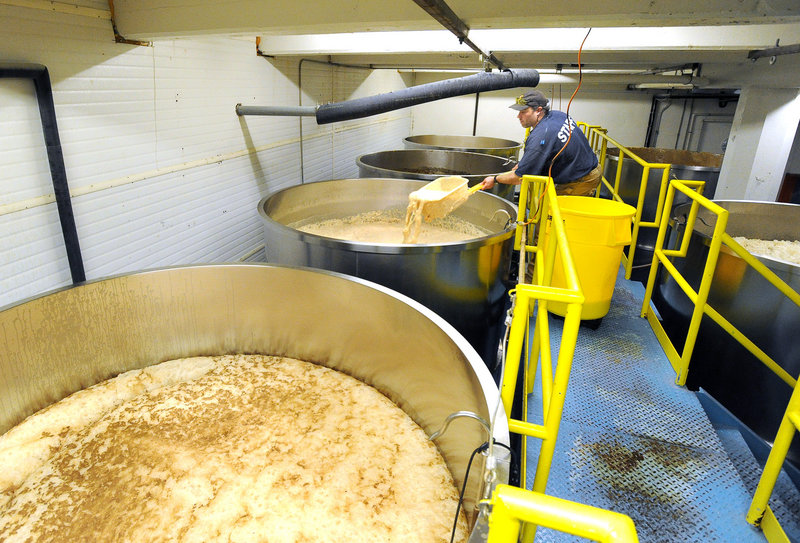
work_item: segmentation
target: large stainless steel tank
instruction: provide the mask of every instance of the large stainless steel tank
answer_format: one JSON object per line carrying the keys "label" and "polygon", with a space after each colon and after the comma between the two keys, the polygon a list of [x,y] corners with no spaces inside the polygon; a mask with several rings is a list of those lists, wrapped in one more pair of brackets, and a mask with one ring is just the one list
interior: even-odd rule
{"label": "large stainless steel tank", "polygon": [[[647,162],[671,164],[669,179],[701,180],[706,182],[703,193],[705,197],[712,199],[716,189],[722,161],[722,155],[702,152],[644,147],[630,147],[629,150]],[[643,173],[643,167],[626,155],[623,159],[619,187],[619,194],[623,201],[635,207],[638,201],[641,180]],[[647,181],[647,186],[642,211],[642,220],[650,222],[656,219],[659,192],[663,170],[659,169],[651,169]],[[657,230],[653,228],[641,228],[638,234],[634,259],[634,265],[649,264],[652,259],[653,248],[657,237]],[[608,148],[603,175],[613,186],[619,164],[619,148]],[[687,201],[683,195],[677,194],[676,205]],[[600,194],[608,196],[607,190],[603,188]]]}
{"label": "large stainless steel tank", "polygon": [[314,218],[339,218],[374,210],[397,209],[405,210],[410,192],[424,186],[425,182],[401,179],[342,179],[299,185],[279,191],[262,199],[258,206],[264,225],[267,261],[283,264],[307,266],[341,272],[385,285],[414,299],[438,313],[462,334],[491,366],[495,360],[507,295],[514,227],[510,219],[516,216],[516,206],[492,194],[477,192],[453,214],[492,233],[483,237],[461,242],[421,245],[354,242],[305,233],[291,226],[298,221]]}
{"label": "large stainless steel tank", "polygon": [[[792,390],[743,347],[708,318],[704,317],[689,369],[687,385],[694,389],[702,387],[765,440],[772,442]],[[800,308],[778,291],[750,266],[723,245],[709,295],[709,303],[796,379],[800,373]],[[800,240],[800,205],[749,201],[714,201],[730,212],[727,229],[728,235],[759,239]],[[662,269],[654,294],[654,301],[663,319],[665,328],[679,347],[683,345],[693,306],[677,284]],[[701,207],[694,233],[691,237],[687,257],[673,260],[678,269],[697,291],[708,253],[711,233],[715,222],[714,215]],[[800,292],[800,267],[784,261],[758,256],[759,260],[794,289]],[[674,208],[670,227],[670,248],[683,236],[685,218],[691,205],[685,204]],[[794,463],[800,464],[800,443],[796,439],[791,454]]]}
{"label": "large stainless steel tank", "polygon": [[[458,151],[434,149],[405,149],[379,152],[361,155],[356,160],[360,178],[399,178],[431,181],[441,176],[458,175],[465,177],[471,186],[481,182],[487,176],[499,174],[511,170],[517,162],[513,159],[485,154]],[[515,186],[497,183],[489,192],[513,202]]]}
{"label": "large stainless steel tank", "polygon": [[[325,271],[254,264],[197,266],[143,272],[102,280],[48,294],[0,311],[0,434],[30,414],[74,392],[126,371],[181,357],[235,353],[259,353],[291,356],[340,370],[376,387],[403,409],[430,435],[440,428],[448,414],[467,409],[490,421],[498,402],[498,393],[491,376],[475,350],[446,322],[430,310],[408,298],[379,285]],[[459,419],[436,443],[460,489],[471,452],[488,438],[483,428],[474,420]],[[508,444],[508,427],[502,405],[496,415],[495,438]],[[473,475],[469,481],[468,499],[477,495],[479,478]]]}
{"label": "large stainless steel tank", "polygon": [[480,153],[518,160],[522,147],[521,143],[508,139],[480,136],[431,135],[416,135],[404,138],[403,142],[406,149],[437,149]]}

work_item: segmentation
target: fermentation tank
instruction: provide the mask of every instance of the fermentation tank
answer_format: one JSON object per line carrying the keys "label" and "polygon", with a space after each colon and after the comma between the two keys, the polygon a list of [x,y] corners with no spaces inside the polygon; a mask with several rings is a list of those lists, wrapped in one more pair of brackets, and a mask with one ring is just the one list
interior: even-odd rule
{"label": "fermentation tank", "polygon": [[480,136],[431,135],[416,135],[404,138],[403,142],[406,149],[436,149],[486,154],[518,160],[522,147],[521,143],[508,139]]}
{"label": "fermentation tank", "polygon": [[496,359],[508,289],[516,206],[495,195],[479,192],[469,197],[468,201],[454,211],[453,215],[486,231],[486,235],[465,241],[436,244],[402,244],[360,242],[316,235],[301,231],[294,225],[312,220],[348,217],[371,211],[391,210],[405,214],[409,193],[425,185],[424,181],[401,179],[341,179],[304,184],[281,190],[262,199],[258,207],[264,226],[267,261],[332,270],[376,282],[409,296],[439,314],[465,336],[489,365],[493,366]]}
{"label": "fermentation tank", "polygon": [[[687,386],[693,389],[701,387],[768,442],[773,441],[792,389],[708,317],[704,317],[689,368]],[[709,294],[709,304],[796,379],[800,373],[800,308],[723,244]],[[769,240],[800,240],[800,205],[778,203],[730,200],[714,202],[730,212],[726,231],[730,236]],[[681,289],[661,267],[653,298],[666,330],[679,351],[684,343],[693,306]],[[673,258],[674,264],[696,291],[699,287],[715,221],[714,215],[701,206],[686,258]],[[781,260],[758,256],[759,260],[796,291],[800,291],[800,266]],[[683,234],[684,226],[691,204],[682,204],[674,209],[669,231],[669,247],[675,247]],[[795,464],[800,463],[800,444],[796,439],[789,456]]]}
{"label": "fermentation tank", "polygon": [[[722,155],[704,152],[644,147],[630,147],[630,151],[643,160],[650,163],[670,164],[669,179],[694,180],[705,180],[703,195],[711,200],[715,192],[722,160]],[[620,196],[625,203],[637,207],[643,167],[627,155],[623,158],[618,191]],[[648,222],[655,221],[663,169],[651,169],[647,179],[647,186],[640,220]],[[651,262],[658,229],[645,227],[639,229],[634,256],[634,266],[647,265]],[[619,148],[608,148],[602,176],[613,186],[619,164]],[[675,205],[686,202],[687,198],[676,192]],[[604,187],[601,191],[601,196],[610,196]]]}
{"label": "fermentation tank", "polygon": [[[29,415],[73,393],[126,371],[177,358],[238,353],[258,353],[293,357],[339,370],[377,388],[398,405],[430,435],[440,428],[448,415],[457,411],[470,411],[488,422],[495,415],[495,438],[508,444],[508,427],[503,408],[499,404],[497,388],[478,354],[451,326],[427,308],[380,285],[326,271],[256,264],[196,266],[149,271],[100,280],[48,294],[0,311],[0,434]],[[475,420],[457,419],[436,443],[460,490],[471,452],[488,438],[486,431]],[[479,477],[472,476],[465,495],[471,500],[479,494]]]}
{"label": "fermentation tank", "polygon": [[[469,186],[481,183],[485,177],[509,171],[516,165],[516,161],[511,158],[478,153],[436,149],[408,149],[384,151],[362,155],[356,158],[360,178],[399,178],[431,181],[442,176],[458,175],[467,178]],[[497,183],[489,192],[513,202],[516,186]]]}

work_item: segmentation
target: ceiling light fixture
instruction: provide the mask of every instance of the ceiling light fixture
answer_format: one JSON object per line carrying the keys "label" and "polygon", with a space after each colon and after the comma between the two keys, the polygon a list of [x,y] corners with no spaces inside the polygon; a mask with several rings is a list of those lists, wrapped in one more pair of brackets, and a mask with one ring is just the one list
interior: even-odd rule
{"label": "ceiling light fixture", "polygon": [[690,83],[662,83],[655,82],[651,83],[642,83],[632,84],[627,87],[631,90],[635,89],[638,90],[649,90],[657,89],[655,90],[668,89],[691,89],[695,88],[695,85]]}

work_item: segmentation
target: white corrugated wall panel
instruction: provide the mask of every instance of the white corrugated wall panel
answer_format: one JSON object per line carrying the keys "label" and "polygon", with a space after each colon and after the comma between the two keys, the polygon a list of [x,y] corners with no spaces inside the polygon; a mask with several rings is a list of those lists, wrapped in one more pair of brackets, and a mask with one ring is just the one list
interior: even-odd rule
{"label": "white corrugated wall panel", "polygon": [[0,268],[1,274],[0,307],[25,298],[71,284],[70,272],[55,204],[52,204],[5,215],[0,215]]}
{"label": "white corrugated wall panel", "polygon": [[366,124],[353,128],[336,131],[334,137],[334,166],[333,178],[346,178],[359,177],[356,159],[360,155],[403,148],[402,140],[411,133],[411,117],[406,115],[392,118],[384,114],[382,122]]}
{"label": "white corrugated wall panel", "polygon": [[47,156],[38,108],[34,92],[33,81],[10,79],[0,86],[0,118],[4,128],[0,133],[0,162],[3,168],[1,177],[5,180],[0,187],[0,205],[37,196],[48,191],[52,191]]}
{"label": "white corrugated wall panel", "polygon": [[328,131],[327,133],[311,138],[305,139],[303,143],[303,159],[304,183],[328,179],[332,178],[333,166],[332,132]]}
{"label": "white corrugated wall panel", "polygon": [[[358,176],[354,158],[366,149],[395,148],[410,131],[410,110],[318,127],[313,119],[303,118],[303,162],[300,155],[300,120],[295,117],[237,117],[234,105],[309,105],[392,91],[406,86],[396,72],[359,70],[304,61],[301,74],[299,59],[270,59],[256,55],[254,39],[212,38],[160,41],[149,48],[115,43],[108,18],[60,13],[42,1],[42,10],[0,5],[0,59],[47,65],[51,76],[60,135],[85,270],[89,279],[154,267],[196,263],[263,259],[263,234],[256,203],[268,193],[301,182],[301,166],[308,180]],[[0,306],[71,283],[52,193],[52,188],[33,86],[28,80],[0,80],[0,278]],[[102,11],[105,3],[85,0],[80,5]]]}

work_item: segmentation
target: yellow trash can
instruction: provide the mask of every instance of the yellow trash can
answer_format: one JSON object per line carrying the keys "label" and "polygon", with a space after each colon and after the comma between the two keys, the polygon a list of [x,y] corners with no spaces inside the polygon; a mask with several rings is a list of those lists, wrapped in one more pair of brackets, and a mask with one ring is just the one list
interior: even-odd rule
{"label": "yellow trash can", "polygon": [[[581,315],[582,320],[600,319],[608,313],[615,285],[624,246],[631,243],[631,220],[636,211],[634,207],[617,201],[583,196],[572,196],[564,195],[557,198],[565,228],[565,232],[585,299]],[[552,284],[556,287],[566,287],[560,255],[556,255]],[[566,316],[566,303],[549,302],[548,310],[560,316]]]}

